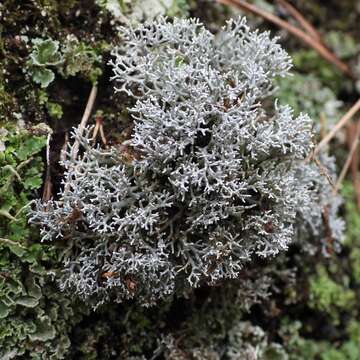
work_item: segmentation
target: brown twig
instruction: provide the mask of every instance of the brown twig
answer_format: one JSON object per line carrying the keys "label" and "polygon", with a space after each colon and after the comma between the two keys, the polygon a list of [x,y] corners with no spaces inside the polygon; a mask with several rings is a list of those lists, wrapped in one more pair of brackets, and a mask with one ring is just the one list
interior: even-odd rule
{"label": "brown twig", "polygon": [[320,122],[320,132],[319,130],[320,139],[323,139],[326,135],[327,123],[327,119],[324,113],[325,112],[320,112],[319,118]]}
{"label": "brown twig", "polygon": [[103,126],[101,126],[100,129],[100,136],[102,141],[105,146],[107,145],[107,141],[104,131]]}
{"label": "brown twig", "polygon": [[331,130],[320,142],[316,147],[314,150],[313,154],[316,155],[334,136],[350,119],[360,110],[360,99],[357,100],[357,101],[347,112],[337,123]]}
{"label": "brown twig", "polygon": [[[82,135],[85,128],[88,120],[91,114],[92,109],[96,98],[97,92],[97,86],[93,85],[89,96],[85,110],[80,123],[79,125],[78,132],[79,136],[81,136]],[[73,160],[76,159],[79,150],[80,140],[77,138],[75,141],[72,151],[71,155]]]}
{"label": "brown twig", "polygon": [[285,0],[277,0],[278,3],[292,16],[307,33],[309,35],[314,39],[320,43],[321,43],[326,47],[322,39],[322,37],[315,27],[309,22],[308,22],[302,14],[292,5]]}
{"label": "brown twig", "polygon": [[64,163],[66,160],[66,150],[68,143],[69,139],[69,135],[67,131],[64,136],[64,142],[62,148],[60,152],[60,161]]}
{"label": "brown twig", "polygon": [[100,134],[100,138],[102,142],[106,147],[107,143],[107,139],[106,139],[103,127],[103,117],[100,115],[96,115],[96,124],[93,133],[92,140],[95,141],[98,134],[98,133]]}
{"label": "brown twig", "polygon": [[48,134],[47,138],[46,153],[46,174],[44,184],[42,197],[42,201],[45,203],[49,201],[51,199],[52,195],[52,184],[51,180],[50,161],[50,148],[51,134]]}
{"label": "brown twig", "polygon": [[358,148],[360,132],[360,119],[359,119],[356,125],[356,130],[352,140],[351,146],[346,160],[344,165],[341,171],[337,181],[333,190],[334,195],[336,195],[352,163],[355,153]]}
{"label": "brown twig", "polygon": [[49,201],[51,199],[52,195],[52,185],[51,178],[50,167],[47,167],[45,179],[44,184],[43,192],[42,197],[42,201],[45,203]]}
{"label": "brown twig", "polygon": [[99,117],[96,117],[95,126],[93,131],[92,140],[93,141],[95,141],[97,137],[101,124],[98,118]]}
{"label": "brown twig", "polygon": [[318,167],[322,176],[325,176],[328,182],[333,189],[334,191],[335,185],[332,180],[326,168],[321,163],[318,158],[315,157],[314,160],[315,163]]}
{"label": "brown twig", "polygon": [[286,30],[293,35],[315,50],[318,54],[326,60],[334,65],[345,74],[353,79],[353,75],[348,65],[343,62],[334,54],[321,43],[306,33],[302,30],[294,26],[274,15],[268,12],[258,8],[258,7],[243,0],[216,0],[220,3],[227,5],[231,5],[236,7],[240,9],[254,14],[259,16],[272,23]]}
{"label": "brown twig", "polygon": [[[78,128],[78,136],[75,140],[72,150],[71,155],[72,160],[76,160],[79,149],[80,143],[80,137],[83,133],[86,126],[88,120],[91,114],[92,109],[96,98],[97,92],[97,86],[93,85],[87,102],[85,110]],[[64,187],[64,193],[68,193],[70,186],[69,182],[67,182]]]}

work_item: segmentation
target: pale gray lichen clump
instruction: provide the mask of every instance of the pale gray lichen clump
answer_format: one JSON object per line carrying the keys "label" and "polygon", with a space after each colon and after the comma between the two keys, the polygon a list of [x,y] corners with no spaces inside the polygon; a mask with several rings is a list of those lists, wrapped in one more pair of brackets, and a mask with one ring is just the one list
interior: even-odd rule
{"label": "pale gray lichen clump", "polygon": [[[306,241],[315,234],[320,241],[329,235],[322,222],[322,205],[314,207],[314,201],[318,201],[320,188],[311,178],[317,169],[302,162],[311,150],[311,120],[305,115],[294,118],[289,107],[271,103],[270,96],[274,77],[286,75],[291,65],[289,56],[269,34],[250,31],[244,19],[229,22],[216,37],[195,20],[174,19],[173,23],[160,19],[135,28],[122,28],[123,45],[114,51],[113,68],[116,91],[123,92],[135,100],[129,110],[134,124],[130,137],[120,145],[105,150],[92,145],[88,129],[83,137],[76,133],[84,150],[83,155],[76,160],[66,159],[65,189],[57,200],[41,205],[32,214],[32,221],[43,224],[43,241],[63,237],[68,246],[61,284],[63,288],[70,288],[83,297],[92,299],[98,304],[110,299],[118,301],[134,298],[144,305],[152,304],[174,292],[208,283],[212,284],[228,278],[236,278],[242,268],[256,256],[271,257],[286,249],[292,241]],[[334,231],[335,240],[341,235]]]}

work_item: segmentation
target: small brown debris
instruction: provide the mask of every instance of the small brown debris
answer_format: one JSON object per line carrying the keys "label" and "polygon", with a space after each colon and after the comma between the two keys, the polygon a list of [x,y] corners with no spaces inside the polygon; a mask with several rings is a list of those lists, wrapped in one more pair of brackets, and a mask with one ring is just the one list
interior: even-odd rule
{"label": "small brown debris", "polygon": [[113,278],[118,276],[118,273],[110,271],[106,272],[105,272],[101,274],[101,277],[106,279]]}

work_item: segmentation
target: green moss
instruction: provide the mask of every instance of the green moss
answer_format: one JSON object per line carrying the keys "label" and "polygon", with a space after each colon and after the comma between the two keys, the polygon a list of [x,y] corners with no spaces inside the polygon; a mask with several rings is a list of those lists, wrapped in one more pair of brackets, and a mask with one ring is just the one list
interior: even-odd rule
{"label": "green moss", "polygon": [[189,1],[187,0],[173,0],[171,5],[167,10],[167,15],[171,17],[179,16],[183,16],[187,15],[190,7],[189,5]]}
{"label": "green moss", "polygon": [[55,119],[61,119],[63,115],[63,111],[61,105],[50,101],[48,103],[47,101],[46,107],[50,116]]}
{"label": "green moss", "polygon": [[352,273],[354,280],[357,284],[360,284],[360,249],[358,248],[352,248],[350,254],[350,259],[352,271]]}
{"label": "green moss", "polygon": [[[320,119],[326,120],[327,124],[320,124],[329,127],[339,119],[340,115],[340,107],[343,103],[337,99],[335,93],[329,88],[325,86],[316,76],[309,74],[305,75],[294,71],[293,76],[277,79],[278,90],[275,95],[282,104],[289,104],[298,116],[301,112],[306,113],[318,124],[320,123]],[[326,128],[322,130],[327,130]]]}
{"label": "green moss", "polygon": [[360,214],[355,201],[355,192],[353,186],[350,182],[345,182],[342,187],[342,194],[344,198],[345,207],[346,225],[346,236],[344,244],[349,250],[349,262],[351,269],[352,273],[352,277],[356,284],[360,284],[360,248],[359,250],[360,242]]}
{"label": "green moss", "polygon": [[347,81],[339,71],[335,67],[324,60],[313,50],[300,50],[291,54],[292,56],[295,69],[304,73],[308,73],[315,74],[321,81],[325,85],[332,89],[337,93],[344,85],[344,81]]}
{"label": "green moss", "polygon": [[332,49],[339,58],[343,59],[347,59],[357,54],[359,50],[357,45],[357,41],[350,35],[339,31],[329,31],[325,37],[325,41],[328,46]]}
{"label": "green moss", "polygon": [[282,321],[282,325],[279,334],[283,340],[283,346],[289,356],[289,360],[358,360],[360,356],[360,348],[359,325],[357,322],[351,322],[347,329],[348,340],[342,341],[336,341],[316,340],[305,338],[299,334],[302,329],[302,324],[298,321],[291,321],[287,318]]}
{"label": "green moss", "polygon": [[318,266],[316,275],[310,278],[309,301],[310,307],[327,313],[334,318],[335,322],[337,320],[338,312],[342,310],[346,310],[352,307],[355,303],[355,295],[353,291],[340,285],[332,280],[326,270],[324,266]]}
{"label": "green moss", "polygon": [[347,223],[346,230],[346,234],[345,245],[353,248],[360,245],[360,214],[357,207],[355,200],[355,194],[353,186],[350,182],[345,182],[342,187],[342,196],[344,197],[345,209],[346,225]]}

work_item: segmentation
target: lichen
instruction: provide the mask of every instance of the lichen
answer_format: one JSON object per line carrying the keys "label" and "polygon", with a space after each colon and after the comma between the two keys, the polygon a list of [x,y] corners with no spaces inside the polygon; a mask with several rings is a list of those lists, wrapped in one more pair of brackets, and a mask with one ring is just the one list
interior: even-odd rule
{"label": "lichen", "polygon": [[337,202],[329,211],[331,226],[328,230],[322,222],[322,212],[330,187],[319,186],[323,180],[317,167],[303,163],[311,148],[311,120],[303,114],[293,119],[291,108],[276,103],[270,110],[261,106],[261,101],[271,93],[273,77],[286,75],[291,63],[288,55],[267,33],[251,32],[244,19],[230,22],[216,38],[196,20],[176,20],[171,24],[160,18],[157,22],[148,22],[136,29],[122,28],[124,44],[114,51],[113,68],[117,91],[125,93],[136,101],[129,110],[134,122],[131,137],[117,146],[103,150],[91,144],[89,128],[83,136],[76,131],[75,136],[85,151],[81,158],[74,160],[72,145],[68,151],[64,187],[59,200],[41,204],[31,214],[32,221],[41,225],[43,241],[64,238],[73,238],[73,254],[66,259],[61,283],[64,289],[74,289],[76,293],[98,305],[110,299],[121,301],[134,298],[144,305],[153,304],[175,292],[238,277],[241,270],[255,257],[272,257],[285,250],[301,230],[321,242],[331,233],[335,245],[341,239],[342,222],[336,220]]}
{"label": "lichen", "polygon": [[34,191],[38,190],[42,184],[43,163],[40,154],[46,143],[46,136],[37,133],[35,128],[33,133],[9,124],[4,127],[0,136],[3,146],[0,152],[0,268],[0,358],[5,359],[61,359],[67,352],[70,345],[68,334],[71,327],[80,317],[80,313],[76,314],[70,300],[57,294],[57,290],[52,284],[57,262],[56,251],[50,246],[37,244],[38,233],[28,226],[24,208],[28,206]]}

